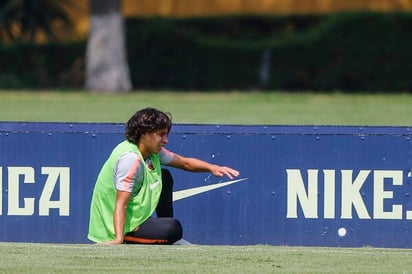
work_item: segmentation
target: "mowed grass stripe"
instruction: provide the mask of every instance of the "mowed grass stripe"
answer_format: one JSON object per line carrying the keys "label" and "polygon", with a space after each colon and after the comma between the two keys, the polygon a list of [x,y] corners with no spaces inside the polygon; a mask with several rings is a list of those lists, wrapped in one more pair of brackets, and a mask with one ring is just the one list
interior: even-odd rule
{"label": "mowed grass stripe", "polygon": [[412,251],[405,249],[354,248],[293,247],[260,245],[242,246],[210,246],[206,245],[178,246],[123,245],[117,246],[91,245],[44,244],[22,243],[0,243],[0,272],[5,273],[73,273],[77,272],[122,273],[259,273],[286,272],[339,272],[344,273],[353,272],[364,273],[368,272],[393,273],[407,273],[412,271],[410,261]]}
{"label": "mowed grass stripe", "polygon": [[404,249],[358,248],[299,247],[274,246],[262,245],[240,246],[210,246],[206,245],[178,246],[124,245],[113,246],[97,245],[38,244],[28,243],[0,243],[0,273],[83,273],[87,272],[112,273],[195,273],[251,273],[296,272],[317,273],[321,272],[354,273],[412,273],[412,267],[410,263],[412,256],[412,250]]}
{"label": "mowed grass stripe", "polygon": [[42,121],[71,122],[125,122],[136,110],[149,106],[157,108],[172,113],[174,123],[227,124],[298,125],[355,125],[408,126],[412,125],[412,94],[365,94],[321,93],[298,92],[294,93],[280,92],[238,92],[234,91],[208,92],[137,91],[124,95],[105,95],[93,94],[82,91],[38,91],[34,92],[24,91],[0,91],[0,121]]}

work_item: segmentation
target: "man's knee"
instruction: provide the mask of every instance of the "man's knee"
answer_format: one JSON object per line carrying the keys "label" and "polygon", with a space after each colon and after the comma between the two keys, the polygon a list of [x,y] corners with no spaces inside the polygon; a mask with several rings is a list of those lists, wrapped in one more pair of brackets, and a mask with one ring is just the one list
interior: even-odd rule
{"label": "man's knee", "polygon": [[166,218],[168,219],[167,228],[168,233],[167,237],[170,243],[173,243],[181,239],[183,235],[183,229],[181,224],[179,220],[172,218]]}

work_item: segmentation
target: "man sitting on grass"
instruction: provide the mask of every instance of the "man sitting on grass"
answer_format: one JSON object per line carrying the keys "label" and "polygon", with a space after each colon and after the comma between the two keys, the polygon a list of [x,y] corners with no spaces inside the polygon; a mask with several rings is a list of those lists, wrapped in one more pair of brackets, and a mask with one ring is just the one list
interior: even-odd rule
{"label": "man sitting on grass", "polygon": [[231,178],[239,175],[238,171],[228,167],[216,165],[194,158],[183,157],[164,148],[168,141],[168,137],[172,124],[170,117],[165,113],[152,108],[145,108],[135,113],[126,124],[126,139],[115,147],[99,173],[93,193],[90,212],[90,217],[88,238],[92,241],[99,243],[112,244],[133,243],[140,244],[172,244],[181,239],[183,234],[180,222],[172,217],[161,217],[155,218],[151,217],[158,205],[163,185],[161,164],[193,172],[210,172],[216,176],[227,176]]}

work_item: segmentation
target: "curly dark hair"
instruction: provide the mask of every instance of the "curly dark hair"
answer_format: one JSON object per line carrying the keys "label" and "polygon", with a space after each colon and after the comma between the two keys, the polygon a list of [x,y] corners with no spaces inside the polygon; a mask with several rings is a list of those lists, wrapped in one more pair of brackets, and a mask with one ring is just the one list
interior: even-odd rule
{"label": "curly dark hair", "polygon": [[137,145],[139,141],[142,134],[148,133],[163,129],[167,129],[169,133],[172,126],[171,115],[172,114],[163,112],[153,108],[146,108],[136,112],[128,121],[126,124],[126,128],[125,135],[128,141]]}

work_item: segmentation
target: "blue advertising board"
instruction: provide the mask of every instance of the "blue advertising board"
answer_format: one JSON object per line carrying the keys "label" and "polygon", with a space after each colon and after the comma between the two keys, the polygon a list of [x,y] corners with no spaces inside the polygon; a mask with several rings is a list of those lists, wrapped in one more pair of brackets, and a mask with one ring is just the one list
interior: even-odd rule
{"label": "blue advertising board", "polygon": [[[182,155],[196,157],[216,164],[230,166],[240,171],[240,176],[232,180],[228,178],[217,178],[207,173],[191,173],[169,168],[174,178],[174,214],[183,224],[185,239],[196,244],[248,245],[252,244],[355,247],[364,246],[412,248],[412,216],[412,156],[411,129],[407,127],[306,126],[177,125],[173,126],[169,139],[168,149]],[[96,177],[102,165],[115,145],[124,139],[123,124],[0,122],[0,241],[74,243],[89,243],[87,237],[90,201]]]}

